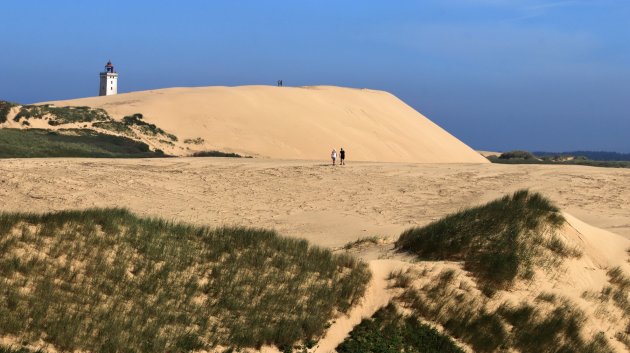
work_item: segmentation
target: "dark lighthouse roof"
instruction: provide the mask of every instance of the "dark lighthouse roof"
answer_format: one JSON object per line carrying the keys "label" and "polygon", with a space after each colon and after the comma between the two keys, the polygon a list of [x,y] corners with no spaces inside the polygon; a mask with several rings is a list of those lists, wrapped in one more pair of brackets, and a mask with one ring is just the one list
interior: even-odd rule
{"label": "dark lighthouse roof", "polygon": [[113,64],[111,63],[111,59],[110,62],[109,60],[105,66],[105,72],[110,73],[115,73]]}

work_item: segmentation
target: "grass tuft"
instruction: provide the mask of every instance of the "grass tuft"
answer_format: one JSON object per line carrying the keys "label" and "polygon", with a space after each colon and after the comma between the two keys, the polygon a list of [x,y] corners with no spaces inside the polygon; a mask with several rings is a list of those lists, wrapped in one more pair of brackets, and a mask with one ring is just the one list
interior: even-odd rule
{"label": "grass tuft", "polygon": [[532,277],[534,265],[543,263],[547,254],[549,258],[579,256],[579,253],[565,246],[555,233],[565,221],[558,209],[547,199],[538,193],[532,193],[527,190],[520,190],[513,194],[477,207],[470,208],[445,217],[424,227],[410,229],[402,233],[395,246],[400,250],[413,253],[426,260],[464,261],[466,269],[472,272],[484,286],[491,290],[507,288],[518,278],[528,279]]}
{"label": "grass tuft", "polygon": [[382,239],[381,237],[375,236],[370,236],[366,237],[361,237],[356,240],[346,243],[343,247],[343,249],[348,250],[366,245],[378,245]]}

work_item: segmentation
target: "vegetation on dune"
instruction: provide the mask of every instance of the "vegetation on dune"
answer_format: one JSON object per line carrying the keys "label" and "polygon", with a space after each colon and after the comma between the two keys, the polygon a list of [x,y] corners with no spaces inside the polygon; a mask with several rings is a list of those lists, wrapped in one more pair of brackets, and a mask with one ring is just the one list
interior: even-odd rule
{"label": "vegetation on dune", "polygon": [[392,275],[392,279],[395,283],[404,285],[404,292],[397,299],[413,316],[440,324],[448,334],[470,345],[475,352],[487,353],[513,351],[528,353],[550,352],[555,353],[567,352],[580,353],[612,353],[613,351],[604,335],[600,333],[586,339],[582,331],[586,318],[584,313],[573,303],[567,299],[558,298],[554,295],[546,294],[540,295],[535,304],[524,301],[515,306],[509,303],[504,303],[498,307],[490,305],[486,297],[478,295],[472,285],[461,278],[461,273],[452,269],[444,269],[422,285],[414,285],[415,280],[427,275],[410,272],[399,272]]}
{"label": "vegetation on dune", "polygon": [[513,151],[502,153],[498,158],[503,160],[510,159],[534,160],[538,159],[531,153],[527,151],[523,151],[515,150],[517,151]]}
{"label": "vegetation on dune", "polygon": [[609,270],[608,273],[609,281],[610,285],[605,287],[597,296],[600,301],[606,303],[612,301],[613,305],[619,309],[625,322],[625,329],[616,333],[616,338],[630,349],[630,276],[626,275],[620,267],[616,267]]}
{"label": "vegetation on dune", "polygon": [[[541,155],[533,154],[526,151],[511,151],[503,153],[499,156],[489,156],[486,158],[493,163],[510,164],[537,164],[560,165],[581,165],[597,167],[630,168],[630,161],[627,160],[628,156],[621,154],[600,152],[602,153],[585,153],[590,156],[593,156],[598,159],[589,159],[589,157],[582,155],[556,154],[544,153]],[[607,156],[615,159],[607,160],[603,160]]]}
{"label": "vegetation on dune", "polygon": [[397,353],[401,352],[412,353],[465,353],[447,336],[440,333],[434,328],[419,322],[416,318],[403,316],[392,303],[378,311],[370,318],[364,319],[336,349],[337,353]]}
{"label": "vegetation on dune", "polygon": [[184,142],[186,144],[192,144],[199,145],[204,143],[205,141],[203,138],[199,137],[192,139],[185,139]]}
{"label": "vegetation on dune", "polygon": [[535,266],[553,262],[563,258],[580,255],[578,251],[568,248],[555,232],[565,221],[558,209],[547,199],[538,193],[521,190],[484,205],[463,210],[445,217],[426,226],[413,228],[402,233],[396,244],[397,249],[415,254],[421,259],[433,260],[463,261],[465,268],[474,274],[487,291],[507,288],[518,278],[527,279],[532,277]]}
{"label": "vegetation on dune", "polygon": [[314,339],[321,335],[328,322],[339,312],[345,312],[362,297],[370,277],[368,266],[347,255],[334,255],[330,251],[311,246],[306,241],[280,237],[273,231],[243,228],[226,228],[212,229],[154,219],[139,218],[123,209],[91,209],[83,211],[66,211],[40,215],[13,213],[0,213],[0,332],[31,344],[41,340],[63,351],[78,350],[104,352],[180,352],[210,348],[219,345],[230,347],[258,347],[264,344],[272,344],[288,350],[296,342]]}
{"label": "vegetation on dune", "polygon": [[[169,144],[179,139],[174,135],[166,132],[155,125],[144,121],[142,114],[135,114],[125,117],[120,121],[113,120],[104,109],[81,106],[76,106],[56,107],[49,105],[19,105],[19,110],[13,120],[25,126],[31,126],[31,119],[44,119],[52,126],[60,126],[68,124],[78,123],[83,124],[83,128],[96,128],[106,130],[124,135],[135,139],[137,134],[155,137],[165,137]],[[17,106],[16,104],[4,101],[0,101],[0,123],[5,122],[11,108]]]}
{"label": "vegetation on dune", "polygon": [[541,158],[552,157],[550,158],[563,157],[571,157],[580,156],[590,160],[597,161],[630,161],[630,153],[623,153],[600,151],[583,151],[561,152],[560,153],[554,152],[546,152],[536,151],[532,153]]}
{"label": "vegetation on dune", "polygon": [[0,100],[0,124],[1,124],[7,121],[9,112],[10,112],[11,108],[18,106],[14,103]]}
{"label": "vegetation on dune", "polygon": [[101,157],[112,158],[165,157],[161,151],[150,151],[149,146],[142,142],[125,137],[109,135],[96,132],[92,130],[84,129],[62,130],[54,131],[38,129],[0,129],[0,158],[27,158],[50,157]]}
{"label": "vegetation on dune", "polygon": [[214,150],[210,151],[202,151],[196,152],[192,154],[192,157],[219,157],[238,158],[252,158],[250,157],[244,157],[236,153],[223,152]]}
{"label": "vegetation on dune", "polygon": [[346,243],[343,247],[343,249],[348,250],[355,248],[358,248],[362,246],[369,245],[378,245],[384,238],[377,236],[370,236],[366,237],[361,237],[356,240]]}
{"label": "vegetation on dune", "polygon": [[42,119],[46,117],[49,119],[48,124],[52,126],[74,123],[79,123],[103,121],[107,121],[111,119],[105,110],[81,106],[75,107],[55,107],[48,105],[23,105],[18,113],[13,119],[17,122],[23,119]]}
{"label": "vegetation on dune", "polygon": [[154,136],[161,135],[165,136],[169,139],[173,141],[177,141],[178,139],[175,135],[167,133],[163,130],[154,124],[148,123],[143,120],[143,115],[138,113],[129,116],[125,116],[122,120],[122,124],[126,126],[136,126],[145,134]]}

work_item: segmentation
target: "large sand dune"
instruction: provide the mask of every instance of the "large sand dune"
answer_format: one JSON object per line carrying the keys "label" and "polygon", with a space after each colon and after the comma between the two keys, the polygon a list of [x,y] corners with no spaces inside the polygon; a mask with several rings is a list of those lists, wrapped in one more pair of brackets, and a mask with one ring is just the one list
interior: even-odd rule
{"label": "large sand dune", "polygon": [[103,108],[115,118],[136,113],[143,113],[146,120],[178,136],[180,140],[203,138],[206,145],[190,147],[235,152],[251,156],[286,159],[327,160],[331,150],[343,147],[348,153],[348,160],[373,161],[437,163],[487,163],[486,159],[390,93],[381,91],[324,86],[302,87],[240,86],[242,87],[227,87],[173,88],[54,102],[56,106],[86,106]]}

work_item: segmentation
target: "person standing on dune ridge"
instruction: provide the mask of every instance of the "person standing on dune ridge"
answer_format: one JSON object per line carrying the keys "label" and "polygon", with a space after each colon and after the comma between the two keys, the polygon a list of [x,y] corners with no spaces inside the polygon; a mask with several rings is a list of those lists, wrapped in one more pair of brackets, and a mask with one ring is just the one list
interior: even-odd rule
{"label": "person standing on dune ridge", "polygon": [[343,148],[340,148],[339,155],[340,153],[340,165],[345,165],[345,152]]}
{"label": "person standing on dune ridge", "polygon": [[332,163],[333,166],[335,166],[336,159],[337,157],[337,153],[335,149],[333,149],[331,153]]}

